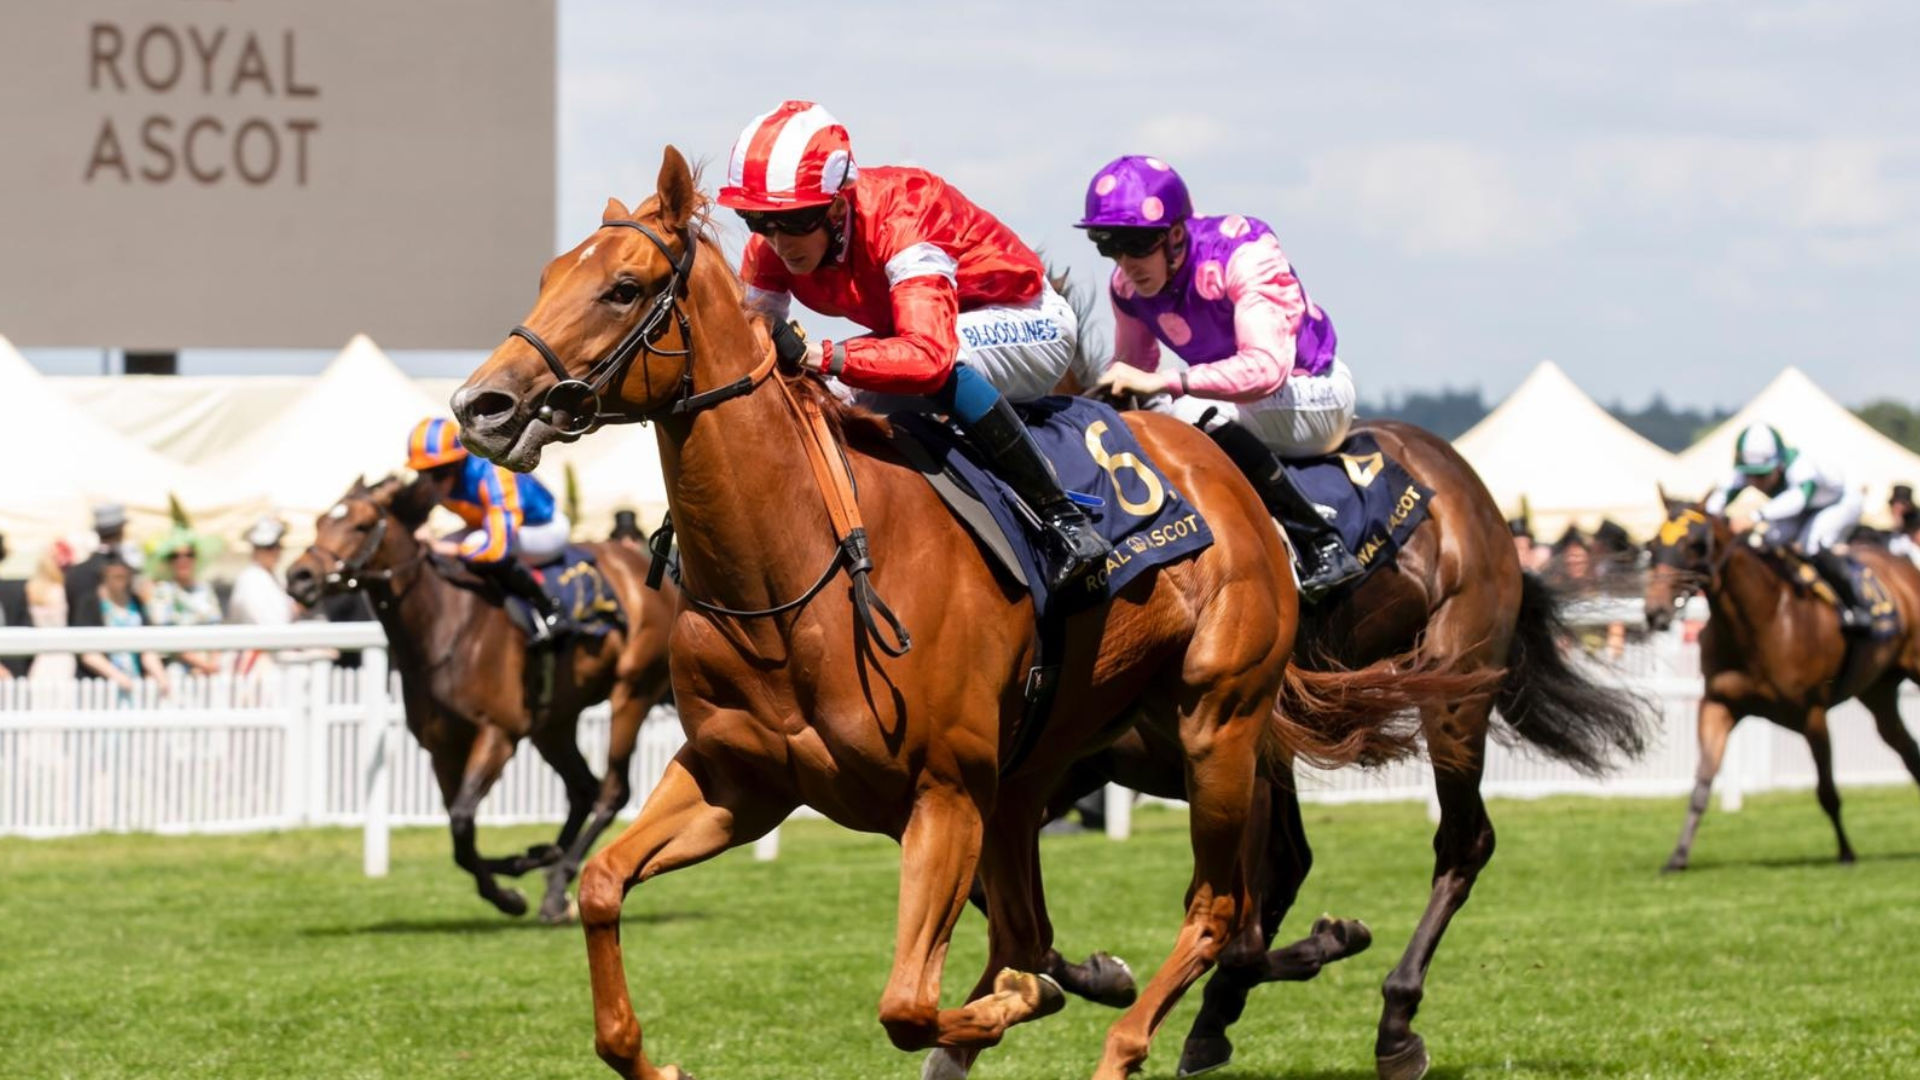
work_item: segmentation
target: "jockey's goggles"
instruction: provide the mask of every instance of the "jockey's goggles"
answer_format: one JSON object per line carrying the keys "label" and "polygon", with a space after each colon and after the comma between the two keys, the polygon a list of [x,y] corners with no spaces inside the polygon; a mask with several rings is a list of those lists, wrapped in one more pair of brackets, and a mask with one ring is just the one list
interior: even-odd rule
{"label": "jockey's goggles", "polygon": [[1168,230],[1153,228],[1091,228],[1086,231],[1101,256],[1109,258],[1127,257],[1140,258],[1159,250],[1165,243]]}
{"label": "jockey's goggles", "polygon": [[751,233],[763,236],[782,234],[790,236],[806,236],[821,228],[827,223],[828,205],[775,212],[743,210],[736,212]]}

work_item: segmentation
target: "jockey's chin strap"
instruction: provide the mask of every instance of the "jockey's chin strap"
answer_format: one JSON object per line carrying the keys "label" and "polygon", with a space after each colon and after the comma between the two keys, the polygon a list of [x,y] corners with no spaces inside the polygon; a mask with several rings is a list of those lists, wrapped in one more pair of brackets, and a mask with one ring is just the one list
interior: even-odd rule
{"label": "jockey's chin strap", "polygon": [[[878,595],[869,578],[873,565],[849,465],[817,400],[808,395],[796,395],[783,380],[775,380],[785,400],[801,420],[804,445],[817,487],[822,493],[837,542],[835,554],[815,582],[795,599],[763,609],[734,609],[700,599],[683,590],[682,595],[691,605],[710,613],[737,618],[767,617],[800,608],[817,595],[844,565],[851,581],[855,614],[869,639],[890,657],[904,656],[911,648],[911,636],[898,617]],[[673,523],[669,514],[648,540],[652,560],[646,582],[657,590],[672,548]],[[769,371],[780,350],[775,349],[761,366]],[[751,391],[758,379],[737,393]],[[887,632],[882,634],[880,622],[885,622]]]}

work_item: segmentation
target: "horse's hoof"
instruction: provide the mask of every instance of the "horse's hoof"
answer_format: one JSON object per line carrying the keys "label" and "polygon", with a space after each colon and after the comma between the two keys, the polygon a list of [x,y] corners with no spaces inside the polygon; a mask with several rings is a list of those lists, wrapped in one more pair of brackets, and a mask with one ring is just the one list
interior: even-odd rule
{"label": "horse's hoof", "polygon": [[1682,872],[1688,868],[1688,864],[1687,860],[1678,858],[1670,858],[1663,866],[1661,870],[1661,874],[1668,874]]}
{"label": "horse's hoof", "polygon": [[541,922],[547,925],[556,926],[566,925],[576,922],[578,917],[578,907],[573,898],[563,893],[556,897],[550,896],[543,902],[539,915]]}
{"label": "horse's hoof", "polygon": [[1857,861],[1857,857],[1853,851],[1849,850],[1841,853],[1838,857],[1838,861],[1840,865],[1854,865]]}
{"label": "horse's hoof", "polygon": [[1215,1037],[1191,1037],[1187,1039],[1176,1071],[1176,1077],[1197,1076],[1225,1066],[1231,1061],[1233,1048],[1229,1040],[1224,1035]]}
{"label": "horse's hoof", "polygon": [[1312,936],[1330,934],[1338,945],[1335,958],[1347,958],[1366,951],[1372,943],[1370,928],[1361,920],[1338,918],[1323,914],[1312,926]]}
{"label": "horse's hoof", "polygon": [[921,1080],[966,1080],[970,1070],[960,1062],[957,1056],[953,1051],[944,1048],[934,1050],[928,1055],[923,1064]]}
{"label": "horse's hoof", "polygon": [[528,902],[518,890],[504,889],[487,898],[504,914],[517,918],[525,915],[529,907]]}
{"label": "horse's hoof", "polygon": [[1431,1062],[1422,1038],[1416,1034],[1405,1048],[1393,1054],[1377,1057],[1377,1070],[1380,1080],[1421,1080],[1429,1070]]}
{"label": "horse's hoof", "polygon": [[1001,969],[996,977],[993,988],[995,994],[1012,994],[1020,998],[1031,1010],[1026,1020],[1038,1019],[1057,1012],[1064,1008],[1066,996],[1059,984],[1050,976],[1017,971],[1011,968]]}
{"label": "horse's hoof", "polygon": [[1137,998],[1137,987],[1134,974],[1125,960],[1102,951],[1090,955],[1085,965],[1086,978],[1082,988],[1085,999],[1104,1006],[1119,1008],[1131,1006]]}

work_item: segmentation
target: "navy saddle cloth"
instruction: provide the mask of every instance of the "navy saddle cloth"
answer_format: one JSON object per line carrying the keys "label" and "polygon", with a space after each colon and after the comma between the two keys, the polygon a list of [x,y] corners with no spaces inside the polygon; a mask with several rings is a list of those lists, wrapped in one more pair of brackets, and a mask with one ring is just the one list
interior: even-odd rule
{"label": "navy saddle cloth", "polygon": [[[1901,627],[1898,609],[1891,593],[1873,569],[1854,556],[1843,557],[1852,591],[1871,614],[1872,618],[1864,635],[1869,641],[1879,642],[1892,639],[1900,633]],[[1797,556],[1791,560],[1791,574],[1797,585],[1837,607],[1841,601],[1826,580],[1812,564]]]}
{"label": "navy saddle cloth", "polygon": [[[1063,614],[1105,601],[1147,570],[1201,552],[1213,542],[1211,531],[1201,515],[1149,459],[1123,420],[1110,406],[1087,399],[1053,396],[1016,406],[1067,490],[1084,497],[1077,500],[1116,551],[1086,597],[1052,596],[1047,586],[1046,559],[1037,534],[1038,524],[1011,489],[981,465],[963,432],[931,416],[908,413],[891,417],[903,454],[930,477],[936,489],[1008,572],[1030,589],[1042,620],[1057,609]],[[991,527],[961,501],[967,496],[984,505]],[[962,489],[958,500],[952,485],[939,482],[941,472]]]}
{"label": "navy saddle cloth", "polygon": [[1310,499],[1337,530],[1343,544],[1365,569],[1361,582],[1378,567],[1391,564],[1397,551],[1425,518],[1433,492],[1412,479],[1405,469],[1382,451],[1371,433],[1352,433],[1335,453],[1316,458],[1286,460],[1284,464],[1297,487]]}
{"label": "navy saddle cloth", "polygon": [[[625,627],[625,614],[617,595],[589,549],[569,543],[559,560],[534,569],[534,573],[560,614],[555,629],[556,634],[574,634],[597,637]],[[517,597],[507,597],[507,608],[516,625],[524,631],[531,627],[531,615],[528,605]]]}

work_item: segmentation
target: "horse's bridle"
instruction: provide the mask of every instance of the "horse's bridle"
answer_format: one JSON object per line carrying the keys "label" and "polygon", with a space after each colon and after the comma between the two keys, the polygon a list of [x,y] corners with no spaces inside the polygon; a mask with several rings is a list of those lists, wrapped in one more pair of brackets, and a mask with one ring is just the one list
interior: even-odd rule
{"label": "horse's bridle", "polygon": [[333,559],[335,564],[323,577],[323,586],[330,591],[355,592],[370,584],[386,585],[390,593],[393,580],[398,572],[424,559],[425,554],[407,563],[383,570],[368,572],[365,568],[384,543],[389,527],[389,516],[382,510],[377,521],[351,557],[345,557],[320,543],[317,537],[309,548]]}
{"label": "horse's bridle", "polygon": [[[771,370],[771,366],[715,390],[695,394],[692,385],[692,343],[689,320],[680,302],[686,298],[698,246],[690,226],[680,230],[683,252],[677,258],[665,240],[653,230],[633,219],[604,220],[602,227],[630,228],[642,234],[668,259],[673,271],[634,326],[608,352],[592,363],[583,379],[572,376],[553,349],[526,324],[515,325],[509,336],[522,338],[539,353],[557,381],[543,396],[536,416],[555,430],[563,441],[574,441],[603,424],[645,422],[662,413],[682,416],[750,391]],[[685,359],[678,394],[666,409],[640,412],[608,411],[602,408],[603,397],[620,386],[635,360],[643,355]],[[683,348],[672,350],[658,347],[666,333],[669,317],[678,329]]]}

